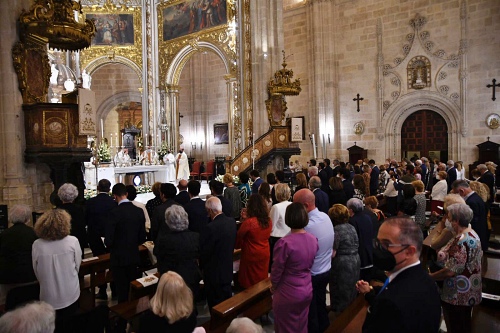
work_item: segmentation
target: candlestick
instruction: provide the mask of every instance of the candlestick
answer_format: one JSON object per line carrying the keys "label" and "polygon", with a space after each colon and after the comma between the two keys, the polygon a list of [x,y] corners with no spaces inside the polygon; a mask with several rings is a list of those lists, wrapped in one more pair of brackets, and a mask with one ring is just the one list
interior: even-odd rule
{"label": "candlestick", "polygon": [[253,132],[252,137],[252,164],[253,162],[252,167],[252,169],[255,169],[255,164],[254,145],[255,134]]}
{"label": "candlestick", "polygon": [[124,135],[122,132],[122,146],[124,146]]}

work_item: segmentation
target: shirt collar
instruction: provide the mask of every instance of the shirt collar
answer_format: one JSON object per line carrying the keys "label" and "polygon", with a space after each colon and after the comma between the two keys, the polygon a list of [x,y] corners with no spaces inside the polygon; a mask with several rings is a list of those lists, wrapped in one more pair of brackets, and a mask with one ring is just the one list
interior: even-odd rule
{"label": "shirt collar", "polygon": [[420,262],[418,259],[417,262],[414,263],[404,267],[393,273],[389,275],[389,282],[392,282],[397,276],[398,275],[405,270],[414,266],[416,266],[420,264]]}
{"label": "shirt collar", "polygon": [[130,202],[130,200],[126,199],[121,200],[118,204],[119,205],[123,203]]}

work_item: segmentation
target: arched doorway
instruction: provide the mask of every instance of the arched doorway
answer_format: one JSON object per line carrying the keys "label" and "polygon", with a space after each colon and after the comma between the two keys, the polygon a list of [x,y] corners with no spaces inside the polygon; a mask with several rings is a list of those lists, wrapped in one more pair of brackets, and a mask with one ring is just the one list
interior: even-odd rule
{"label": "arched doorway", "polygon": [[419,157],[424,156],[428,157],[432,159],[437,158],[442,161],[446,161],[448,157],[448,127],[444,118],[436,112],[429,110],[420,110],[413,113],[405,119],[401,129],[401,150],[403,157],[412,158],[415,154]]}

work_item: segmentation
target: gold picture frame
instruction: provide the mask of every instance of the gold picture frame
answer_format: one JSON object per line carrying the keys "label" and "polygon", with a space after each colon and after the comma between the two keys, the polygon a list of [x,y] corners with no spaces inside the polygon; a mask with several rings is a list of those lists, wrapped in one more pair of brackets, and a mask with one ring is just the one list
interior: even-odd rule
{"label": "gold picture frame", "polygon": [[[80,56],[82,68],[86,68],[89,63],[98,58],[103,57],[108,57],[111,61],[117,56],[129,59],[141,69],[143,64],[142,53],[142,40],[143,36],[142,25],[142,16],[140,7],[117,7],[107,2],[103,7],[91,6],[93,7],[83,7],[82,10],[85,19],[92,19],[96,25],[96,35],[92,40],[92,44],[90,48],[81,51]],[[106,38],[103,37],[106,32]]]}

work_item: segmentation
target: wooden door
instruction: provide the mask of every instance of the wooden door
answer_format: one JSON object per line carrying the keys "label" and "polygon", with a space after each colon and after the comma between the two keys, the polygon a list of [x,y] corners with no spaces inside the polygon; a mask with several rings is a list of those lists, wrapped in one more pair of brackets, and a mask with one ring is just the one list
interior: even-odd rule
{"label": "wooden door", "polygon": [[419,157],[423,156],[428,157],[434,152],[439,152],[438,158],[445,163],[448,155],[448,130],[446,122],[443,117],[434,111],[426,110],[420,110],[410,115],[403,124],[401,132],[401,149],[403,157],[411,158],[415,151]]}

